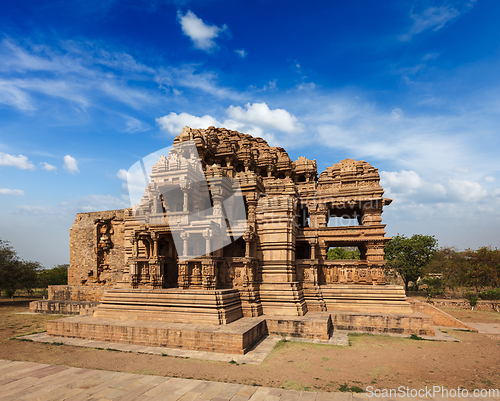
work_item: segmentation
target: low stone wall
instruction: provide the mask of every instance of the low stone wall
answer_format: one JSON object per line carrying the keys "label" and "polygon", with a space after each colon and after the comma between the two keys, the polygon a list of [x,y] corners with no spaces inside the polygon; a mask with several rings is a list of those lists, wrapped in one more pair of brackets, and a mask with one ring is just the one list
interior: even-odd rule
{"label": "low stone wall", "polygon": [[432,317],[426,315],[418,312],[410,314],[383,314],[367,313],[345,312],[331,312],[332,323],[335,330],[359,331],[381,333],[408,334],[427,335],[434,336],[433,321]]}
{"label": "low stone wall", "polygon": [[[432,299],[426,302],[430,304],[436,306],[434,307],[449,309],[471,310],[471,307],[468,301],[464,299]],[[484,300],[479,300],[473,310],[495,311],[500,313],[500,303],[498,300],[497,302]]]}
{"label": "low stone wall", "polygon": [[34,301],[30,303],[30,311],[35,313],[56,314],[89,314],[100,302],[74,301],[44,300],[40,300],[38,301]]}
{"label": "low stone wall", "polygon": [[443,311],[439,309],[435,306],[428,303],[412,299],[408,299],[414,311],[420,312],[432,317],[433,319],[433,324],[436,326],[440,326],[458,328],[475,331],[477,331],[476,329],[457,319]]}
{"label": "low stone wall", "polygon": [[309,312],[306,316],[299,316],[295,317],[287,316],[286,318],[280,317],[266,316],[267,327],[269,335],[285,335],[291,337],[317,339],[321,339],[328,340],[333,330],[330,314]]}
{"label": "low stone wall", "polygon": [[72,285],[58,285],[54,286],[48,286],[48,299],[51,300],[78,301],[92,302],[93,301],[100,301],[103,296],[104,292],[111,288],[108,286]]}

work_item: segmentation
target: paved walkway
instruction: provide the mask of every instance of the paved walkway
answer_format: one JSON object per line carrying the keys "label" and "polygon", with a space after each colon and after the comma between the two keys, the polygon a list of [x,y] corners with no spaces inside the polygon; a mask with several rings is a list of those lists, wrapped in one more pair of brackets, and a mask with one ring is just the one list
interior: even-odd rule
{"label": "paved walkway", "polygon": [[466,323],[470,326],[478,330],[479,333],[496,335],[500,335],[500,323]]}
{"label": "paved walkway", "polygon": [[[426,400],[456,400],[458,397],[407,397],[369,397],[365,394],[305,392],[227,383],[175,378],[87,369],[27,362],[0,360],[0,401],[57,401],[61,400],[72,401],[84,400],[155,401],[282,401],[348,401],[389,400],[393,401]],[[483,397],[478,398],[466,397],[472,400],[500,400],[500,397],[493,398]]]}
{"label": "paved walkway", "polygon": [[27,362],[0,360],[0,400],[5,401],[33,401],[68,400],[66,401],[93,400],[190,401],[198,400],[231,401],[341,401],[367,400],[367,396],[347,393],[322,393],[304,392],[226,383],[135,374],[50,365]]}

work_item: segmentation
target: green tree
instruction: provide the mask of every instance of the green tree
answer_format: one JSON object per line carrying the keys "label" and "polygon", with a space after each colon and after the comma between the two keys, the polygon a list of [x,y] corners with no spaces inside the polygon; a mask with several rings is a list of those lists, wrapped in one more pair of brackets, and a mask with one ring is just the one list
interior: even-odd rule
{"label": "green tree", "polygon": [[2,290],[6,290],[8,296],[13,297],[16,290],[19,289],[26,289],[29,293],[36,285],[38,281],[38,277],[37,270],[41,268],[41,265],[37,262],[20,260],[14,250],[10,245],[8,241],[4,241],[0,239],[0,295]]}
{"label": "green tree", "polygon": [[341,259],[346,260],[360,260],[360,250],[356,247],[349,247],[345,248],[339,247],[336,247],[328,249],[327,254],[327,260],[337,260]]}
{"label": "green tree", "polygon": [[68,272],[69,264],[61,264],[49,269],[43,269],[38,272],[38,284],[40,288],[46,288],[50,285],[68,285]]}
{"label": "green tree", "polygon": [[500,287],[500,251],[485,246],[475,250],[468,249],[463,253],[466,261],[465,277],[466,285],[474,287],[477,292],[485,288],[496,288]]}
{"label": "green tree", "polygon": [[434,277],[438,277],[442,279],[443,289],[448,288],[453,290],[466,284],[466,267],[467,261],[463,253],[454,247],[442,247],[434,254],[426,268],[426,274]]}
{"label": "green tree", "polygon": [[387,243],[385,247],[385,258],[387,261],[387,268],[392,269],[400,275],[405,285],[405,290],[408,291],[410,282],[416,283],[418,279],[424,276],[427,265],[437,250],[437,241],[433,236],[416,234],[409,238],[398,234]]}
{"label": "green tree", "polygon": [[9,290],[12,280],[12,274],[15,269],[15,265],[18,260],[17,254],[7,241],[0,239],[0,298],[2,290]]}

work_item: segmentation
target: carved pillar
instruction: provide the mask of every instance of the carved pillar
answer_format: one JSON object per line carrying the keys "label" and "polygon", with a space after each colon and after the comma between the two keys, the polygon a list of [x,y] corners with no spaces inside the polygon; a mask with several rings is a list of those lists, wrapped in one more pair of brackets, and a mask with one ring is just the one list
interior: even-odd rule
{"label": "carved pillar", "polygon": [[216,289],[217,285],[217,278],[216,265],[214,260],[208,258],[202,259],[202,289]]}
{"label": "carved pillar", "polygon": [[211,190],[212,197],[213,201],[213,215],[216,216],[223,216],[222,209],[223,194],[223,190],[222,188],[218,186],[214,186]]}
{"label": "carved pillar", "polygon": [[160,264],[158,252],[158,245],[159,237],[156,232],[151,232],[151,237],[153,244],[152,248],[153,248],[149,263],[150,281],[150,285],[154,288],[161,288],[163,285],[163,278],[161,274]]}
{"label": "carved pillar", "polygon": [[183,289],[187,289],[189,286],[189,269],[188,262],[186,261],[179,261],[178,264],[178,287]]}
{"label": "carved pillar", "polygon": [[244,233],[243,238],[245,241],[246,246],[245,251],[245,255],[246,259],[251,257],[250,252],[251,254],[251,243],[254,239],[255,235],[253,226],[249,226],[249,229]]}
{"label": "carved pillar", "polygon": [[253,193],[253,194],[246,195],[246,199],[248,214],[247,219],[249,223],[254,223],[256,219],[256,217],[257,195]]}

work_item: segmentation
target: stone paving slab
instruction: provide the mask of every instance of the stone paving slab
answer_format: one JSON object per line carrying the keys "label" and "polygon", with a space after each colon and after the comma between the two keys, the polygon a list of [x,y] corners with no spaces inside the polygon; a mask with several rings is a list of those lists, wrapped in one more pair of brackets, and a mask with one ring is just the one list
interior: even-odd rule
{"label": "stone paving slab", "polygon": [[500,323],[466,323],[469,325],[474,328],[478,330],[479,333],[488,334],[500,334]]}

